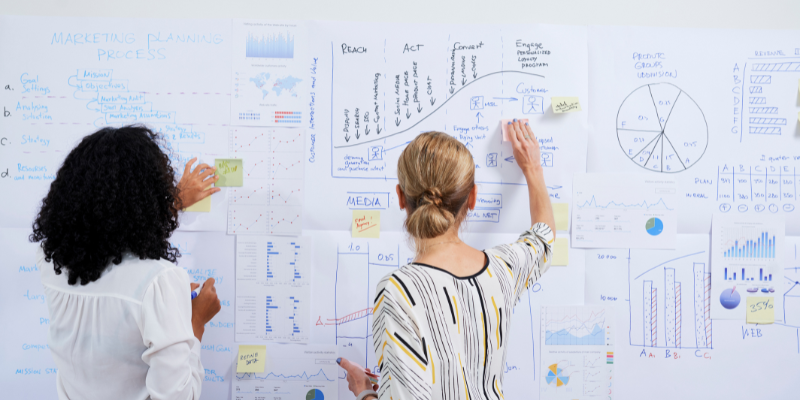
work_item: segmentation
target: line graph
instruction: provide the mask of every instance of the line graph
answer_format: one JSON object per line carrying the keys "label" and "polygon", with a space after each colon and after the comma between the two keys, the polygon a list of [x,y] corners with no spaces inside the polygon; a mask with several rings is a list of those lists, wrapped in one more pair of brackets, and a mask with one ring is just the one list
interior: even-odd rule
{"label": "line graph", "polygon": [[241,234],[264,235],[268,233],[267,226],[268,213],[256,206],[238,205],[229,205],[228,210],[228,234]]}
{"label": "line graph", "polygon": [[271,186],[266,179],[248,179],[242,187],[231,187],[228,189],[229,193],[229,197],[228,199],[229,205],[268,205],[270,202],[270,194]]}
{"label": "line graph", "polygon": [[645,200],[638,203],[629,203],[613,201],[614,200],[608,202],[603,205],[598,205],[594,195],[588,200],[576,205],[579,208],[589,208],[612,209],[641,208],[649,210],[652,209],[660,209],[672,211],[673,209],[668,207],[664,200],[660,198],[655,202],[651,203]]}
{"label": "line graph", "polygon": [[274,207],[270,206],[269,211],[269,222],[268,226],[269,234],[279,235],[292,234],[300,234],[302,230],[302,220],[301,218],[302,212],[300,207]]}
{"label": "line graph", "polygon": [[565,315],[559,310],[557,316],[547,315],[546,311],[543,319],[543,323],[545,334],[545,344],[550,345],[601,345],[605,344],[605,328],[606,312],[604,309],[597,312],[593,310],[587,315],[582,313],[576,308],[573,313]]}
{"label": "line graph", "polygon": [[256,380],[289,380],[312,381],[316,380],[333,382],[336,381],[336,377],[330,378],[326,375],[323,369],[319,369],[317,373],[310,374],[304,370],[301,374],[290,375],[286,375],[282,373],[277,373],[270,372],[265,374],[249,373],[237,373],[236,378],[240,380],[245,380],[249,379]]}
{"label": "line graph", "polygon": [[[266,347],[266,355],[263,373],[238,373],[234,370],[232,375],[231,394],[231,399],[250,400],[257,400],[277,398],[290,399],[312,399],[335,398],[339,385],[338,368],[336,364],[337,352],[336,346],[332,345],[298,344],[282,344],[268,343]],[[238,357],[238,352],[233,353],[234,366]]]}

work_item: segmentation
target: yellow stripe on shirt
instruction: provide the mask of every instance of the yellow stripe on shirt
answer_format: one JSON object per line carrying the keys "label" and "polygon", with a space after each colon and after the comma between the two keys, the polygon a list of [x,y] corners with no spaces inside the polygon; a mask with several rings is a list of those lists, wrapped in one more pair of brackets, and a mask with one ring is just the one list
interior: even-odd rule
{"label": "yellow stripe on shirt", "polygon": [[410,308],[412,306],[404,291],[397,281],[393,278],[388,279],[395,285],[398,290],[398,291],[403,297],[406,301]]}
{"label": "yellow stripe on shirt", "polygon": [[385,329],[385,332],[389,338],[391,338],[396,345],[407,354],[407,356],[417,363],[418,366],[424,371],[426,371],[426,367],[401,343],[389,333],[389,331]]}

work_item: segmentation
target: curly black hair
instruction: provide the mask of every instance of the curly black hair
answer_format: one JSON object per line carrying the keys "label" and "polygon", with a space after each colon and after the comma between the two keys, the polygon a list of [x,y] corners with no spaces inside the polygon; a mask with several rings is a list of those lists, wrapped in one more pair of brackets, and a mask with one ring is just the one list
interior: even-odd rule
{"label": "curly black hair", "polygon": [[33,232],[28,239],[32,242],[40,242],[47,261],[53,263],[57,275],[65,268],[68,273],[68,284],[73,285],[79,281],[83,285],[97,280],[110,263],[120,264],[125,251],[144,259],[165,259],[175,263],[181,253],[167,240],[178,226],[179,193],[175,181],[175,173],[168,154],[161,150],[168,148],[163,137],[142,125],[117,128],[106,127],[86,137],[69,153],[51,185],[33,225]]}

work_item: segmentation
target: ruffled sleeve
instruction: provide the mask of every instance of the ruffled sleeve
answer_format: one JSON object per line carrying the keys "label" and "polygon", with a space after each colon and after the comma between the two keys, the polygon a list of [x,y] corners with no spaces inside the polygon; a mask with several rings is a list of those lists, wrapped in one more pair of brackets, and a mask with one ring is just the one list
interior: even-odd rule
{"label": "ruffled sleeve", "polygon": [[537,223],[530,229],[522,233],[515,243],[501,245],[493,248],[489,251],[490,255],[499,259],[512,273],[512,285],[514,289],[514,304],[516,305],[523,293],[541,277],[549,268],[552,255],[552,245],[554,238],[553,232],[546,223]]}

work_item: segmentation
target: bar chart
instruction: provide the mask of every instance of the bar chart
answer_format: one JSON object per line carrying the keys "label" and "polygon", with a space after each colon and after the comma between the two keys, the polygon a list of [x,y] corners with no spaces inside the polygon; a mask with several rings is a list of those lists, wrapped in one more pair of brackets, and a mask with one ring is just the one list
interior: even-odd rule
{"label": "bar chart", "polygon": [[263,35],[259,37],[249,32],[246,41],[246,57],[261,58],[294,58],[294,48],[295,40],[294,36],[289,33],[278,33]]}
{"label": "bar chart", "polygon": [[[746,258],[771,259],[776,258],[775,244],[776,242],[776,236],[765,231],[758,234],[755,239],[748,239],[743,235],[738,237],[734,236],[734,239],[728,239],[733,241],[732,245],[728,248],[724,250],[723,257],[728,258],[742,259]],[[735,235],[740,232],[733,230],[732,234]]]}
{"label": "bar chart", "polygon": [[710,312],[711,300],[711,273],[708,263],[708,253],[701,250],[702,243],[690,246],[680,246],[678,250],[669,251],[645,250],[631,250],[629,255],[630,325],[630,345],[657,348],[712,348],[712,324]]}

